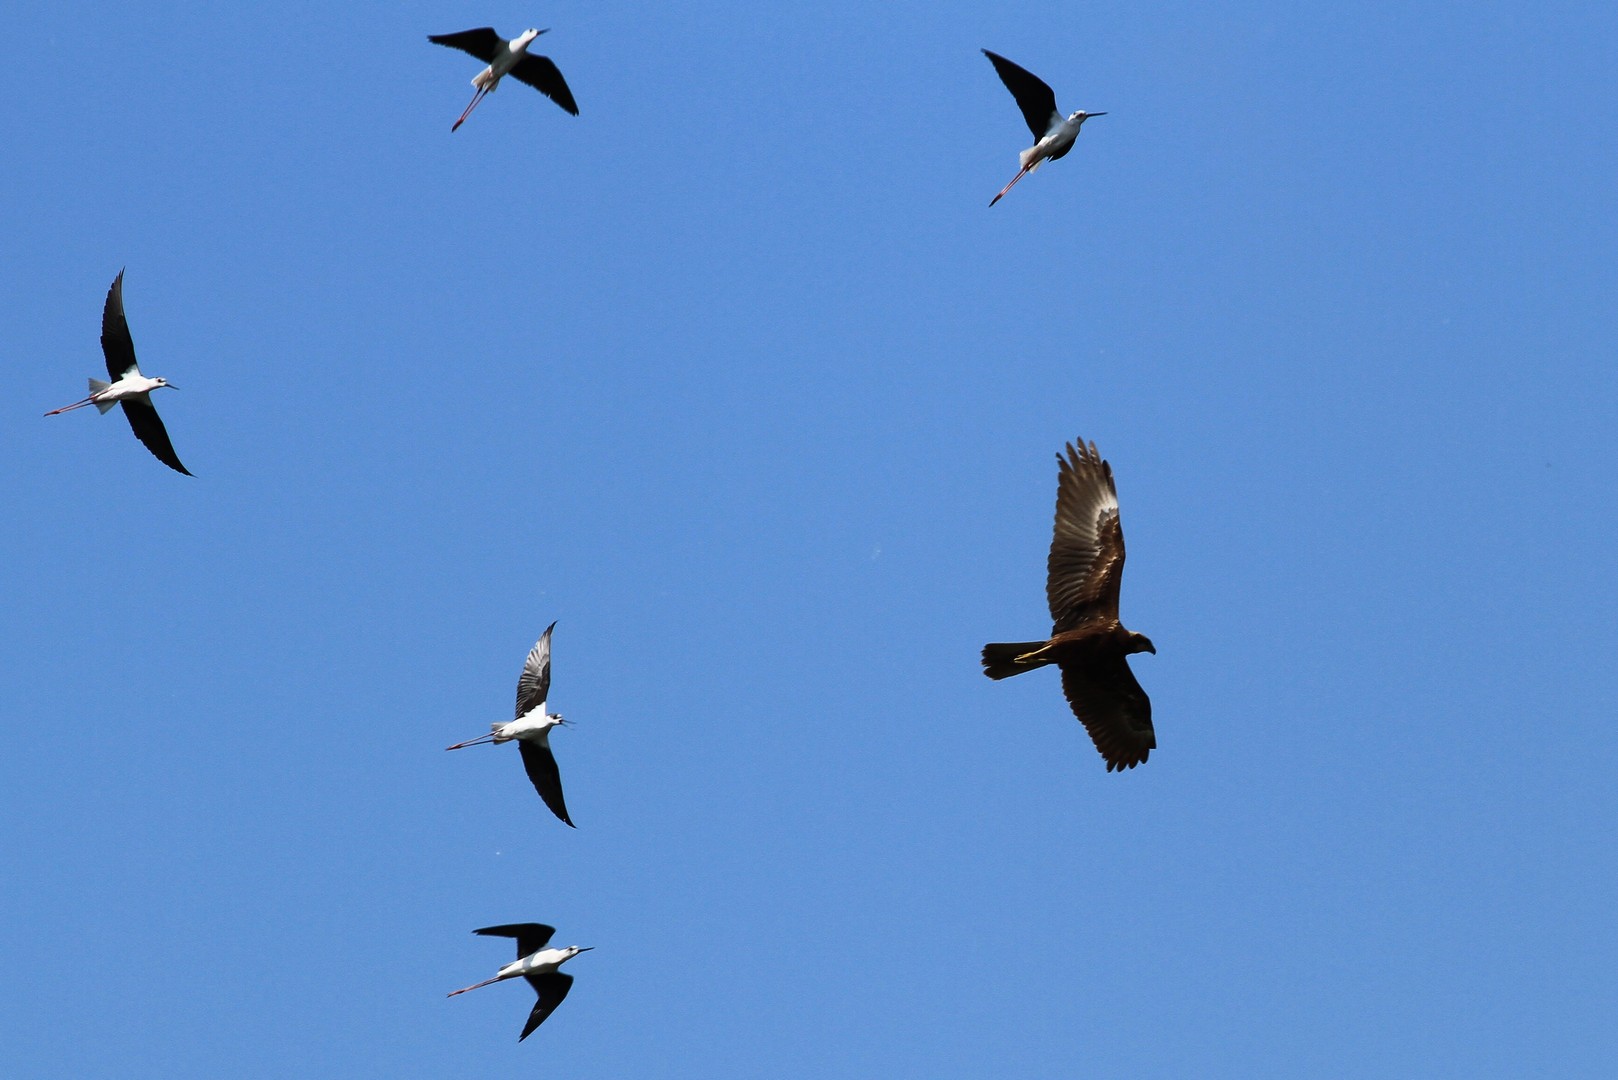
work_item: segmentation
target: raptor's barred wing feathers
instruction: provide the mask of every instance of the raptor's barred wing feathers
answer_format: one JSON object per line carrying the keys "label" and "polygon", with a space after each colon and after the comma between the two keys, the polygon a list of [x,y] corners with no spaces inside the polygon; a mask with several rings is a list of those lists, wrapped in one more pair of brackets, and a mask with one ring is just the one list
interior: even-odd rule
{"label": "raptor's barred wing feathers", "polygon": [[1083,665],[1074,662],[1064,663],[1061,668],[1064,693],[1074,713],[1083,724],[1107,764],[1108,771],[1131,768],[1147,760],[1150,750],[1156,746],[1149,699],[1135,678],[1123,653],[1109,653]]}
{"label": "raptor's barred wing feathers", "polygon": [[1047,597],[1054,624],[1053,636],[1075,627],[1097,615],[1115,622],[1118,616],[1120,587],[1125,554],[1116,491],[1110,465],[1101,459],[1093,443],[1087,445],[1081,440],[1077,449],[1069,442],[1065,457],[1059,454],[1059,479],[1054,532],[1048,559]]}

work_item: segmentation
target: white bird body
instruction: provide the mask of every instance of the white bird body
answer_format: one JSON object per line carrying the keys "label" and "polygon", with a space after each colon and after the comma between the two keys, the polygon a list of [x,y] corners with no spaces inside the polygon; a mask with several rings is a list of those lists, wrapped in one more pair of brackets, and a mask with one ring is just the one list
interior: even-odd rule
{"label": "white bird body", "polygon": [[475,88],[481,91],[490,92],[496,89],[501,79],[512,71],[526,54],[527,48],[542,32],[536,29],[528,29],[517,38],[510,41],[505,50],[471,80]]}
{"label": "white bird body", "polygon": [[499,743],[515,740],[523,740],[548,746],[548,735],[551,729],[565,722],[562,716],[547,713],[545,702],[512,722],[491,723],[492,742]]}
{"label": "white bird body", "polygon": [[1063,118],[1054,115],[1051,129],[1031,147],[1020,152],[1019,163],[1022,169],[1032,173],[1044,161],[1057,159],[1065,155],[1073,146],[1079,134],[1081,126],[1089,114],[1080,111]]}
{"label": "white bird body", "polygon": [[132,369],[115,382],[110,383],[93,377],[88,380],[90,395],[84,404],[93,404],[104,414],[120,401],[137,397],[149,405],[149,393],[155,389],[169,386],[165,378],[146,378],[136,369]]}
{"label": "white bird body", "polygon": [[555,973],[563,963],[584,951],[588,951],[588,947],[571,946],[559,949],[542,949],[521,958],[499,969],[494,981],[498,981],[523,976]]}

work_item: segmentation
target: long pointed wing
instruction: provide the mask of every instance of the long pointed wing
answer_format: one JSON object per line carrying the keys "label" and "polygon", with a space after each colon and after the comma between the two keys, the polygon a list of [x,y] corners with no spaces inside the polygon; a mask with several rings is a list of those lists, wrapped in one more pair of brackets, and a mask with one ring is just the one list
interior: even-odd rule
{"label": "long pointed wing", "polygon": [[1115,487],[1110,465],[1100,457],[1093,443],[1086,446],[1081,439],[1077,450],[1070,442],[1066,447],[1067,458],[1058,453],[1059,479],[1054,532],[1048,559],[1047,598],[1054,624],[1053,637],[1097,615],[1116,621],[1125,551]]}
{"label": "long pointed wing", "polygon": [[138,371],[134,347],[125,316],[122,294],[124,271],[120,270],[107,295],[104,306],[101,342],[110,378],[115,382],[131,371]]}
{"label": "long pointed wing", "polygon": [[510,937],[516,938],[517,958],[521,959],[545,947],[555,933],[554,927],[542,924],[504,924],[474,930],[475,935]]}
{"label": "long pointed wing", "polygon": [[120,401],[127,419],[135,435],[157,459],[182,474],[191,475],[178,458],[160,418],[149,400],[149,396],[134,398],[125,398]]}
{"label": "long pointed wing", "polygon": [[538,996],[538,1000],[531,1012],[518,1041],[526,1039],[560,1004],[566,997],[574,980],[572,976],[560,973],[524,976]]}
{"label": "long pointed wing", "polygon": [[517,689],[515,718],[519,718],[547,702],[550,683],[550,651],[551,635],[557,622],[552,622],[532,649],[526,658]]}
{"label": "long pointed wing", "polygon": [[984,48],[983,53],[991,62],[1002,81],[1014,96],[1028,126],[1037,140],[1043,137],[1053,125],[1062,119],[1057,110],[1054,92],[1045,82],[1018,65]]}
{"label": "long pointed wing", "polygon": [[552,752],[548,744],[519,739],[519,749],[527,775],[547,807],[565,824],[575,827],[571,821],[566,808],[558,769]]}
{"label": "long pointed wing", "polygon": [[1149,751],[1156,746],[1149,699],[1135,678],[1123,654],[1115,653],[1086,664],[1068,663],[1061,666],[1064,693],[1074,713],[1084,725],[1096,747],[1106,761],[1108,771],[1132,768],[1148,759]]}
{"label": "long pointed wing", "polygon": [[461,50],[488,64],[493,62],[500,50],[507,48],[508,44],[491,26],[442,35],[429,35],[428,40],[432,43]]}
{"label": "long pointed wing", "polygon": [[550,58],[529,54],[519,61],[510,73],[513,78],[538,90],[572,115],[578,115],[579,111],[572,94],[561,73]]}

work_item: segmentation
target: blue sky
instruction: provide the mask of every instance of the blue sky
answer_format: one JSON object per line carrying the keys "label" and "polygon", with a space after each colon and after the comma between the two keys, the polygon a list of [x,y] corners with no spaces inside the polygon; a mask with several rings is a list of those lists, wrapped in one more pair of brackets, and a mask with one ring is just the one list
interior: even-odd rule
{"label": "blue sky", "polygon": [[[6,1073],[26,1078],[547,1075],[572,1077],[1601,1076],[1618,1053],[1617,835],[1614,266],[1617,147],[1604,126],[1618,16],[1601,4],[1076,4],[832,3],[809,6],[580,4],[23,5],[0,46],[6,176],[0,350],[8,359],[0,672],[10,746],[0,786]],[[1140,770],[1109,776],[1046,672],[995,684],[978,674],[981,643],[1040,634],[1057,448],[1090,437],[1115,467],[1130,553],[1122,615],[1160,650],[1133,663],[1153,702],[1160,747]],[[118,269],[142,367],[182,387],[157,401],[191,480],[155,463],[116,415],[42,418],[100,372],[100,303]],[[507,717],[523,654],[556,619],[554,706],[577,723],[553,740],[577,832],[548,816],[510,749],[442,752]],[[451,136],[479,64],[424,37],[491,23],[504,34],[537,25],[582,107],[578,119],[509,82]],[[532,919],[585,946],[569,1001],[519,1047],[530,991],[507,984],[444,1000],[511,957],[472,927]],[[1105,110],[1070,153],[987,209],[1029,139],[980,47],[1044,76],[1064,109]]]}

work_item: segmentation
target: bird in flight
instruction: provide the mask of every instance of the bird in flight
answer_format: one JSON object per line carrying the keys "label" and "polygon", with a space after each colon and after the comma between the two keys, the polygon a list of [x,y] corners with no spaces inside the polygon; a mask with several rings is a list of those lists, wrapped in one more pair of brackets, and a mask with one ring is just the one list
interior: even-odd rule
{"label": "bird in flight", "polygon": [[561,965],[578,954],[593,948],[573,946],[559,949],[544,948],[555,933],[554,928],[541,924],[510,924],[483,928],[473,931],[478,935],[516,938],[518,959],[500,968],[494,977],[449,993],[451,997],[504,980],[520,977],[525,978],[536,993],[538,998],[519,1037],[519,1042],[524,1040],[557,1008],[567,995],[574,980],[572,976],[559,972]]}
{"label": "bird in flight", "polygon": [[552,622],[527,656],[518,682],[515,719],[505,723],[492,723],[490,733],[446,748],[451,751],[478,744],[496,744],[516,740],[528,776],[545,804],[564,823],[573,828],[565,803],[558,768],[548,740],[552,728],[567,723],[560,714],[547,714],[546,707],[551,678],[551,637],[556,623]]}
{"label": "bird in flight", "polygon": [[122,285],[124,273],[121,269],[107,295],[103,313],[101,342],[111,383],[91,377],[88,381],[90,393],[85,399],[44,414],[48,417],[94,404],[104,414],[116,404],[121,406],[135,435],[157,459],[182,474],[191,475],[178,458],[163,424],[150,400],[150,393],[157,388],[175,388],[163,378],[146,378],[139,370],[122,300]]}
{"label": "bird in flight", "polygon": [[1057,108],[1054,93],[1046,83],[1020,66],[986,49],[982,52],[991,62],[1002,81],[1014,97],[1036,141],[1035,145],[1020,152],[1020,171],[990,202],[991,208],[1024,176],[1044,161],[1059,159],[1070,151],[1086,119],[1107,114],[1076,111],[1064,118]]}
{"label": "bird in flight", "polygon": [[1060,668],[1065,697],[1105,760],[1108,771],[1132,768],[1145,761],[1156,744],[1149,700],[1127,664],[1128,654],[1157,651],[1147,636],[1124,629],[1119,620],[1119,597],[1125,550],[1114,479],[1109,463],[1101,459],[1094,445],[1079,441],[1077,449],[1069,442],[1065,457],[1058,453],[1059,475],[1054,534],[1048,558],[1047,599],[1054,623],[1049,641],[986,644],[981,654],[985,675],[998,680],[1053,663]]}
{"label": "bird in flight", "polygon": [[514,40],[503,39],[490,26],[444,35],[429,35],[430,42],[466,52],[488,65],[472,79],[475,91],[471,102],[452,127],[452,132],[458,129],[483,97],[496,89],[502,78],[508,75],[538,90],[572,115],[578,115],[578,108],[564,77],[549,57],[528,54],[527,49],[536,38],[549,30],[527,29]]}

